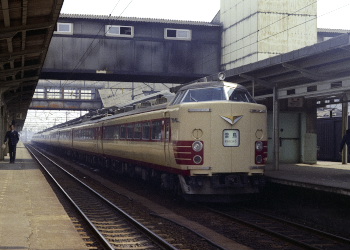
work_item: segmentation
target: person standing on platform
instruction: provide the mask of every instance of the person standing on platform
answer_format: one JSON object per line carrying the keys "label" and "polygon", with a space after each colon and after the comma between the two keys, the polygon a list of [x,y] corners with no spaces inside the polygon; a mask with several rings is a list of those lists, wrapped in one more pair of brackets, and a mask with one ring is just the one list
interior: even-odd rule
{"label": "person standing on platform", "polygon": [[9,126],[9,131],[7,131],[5,137],[4,142],[5,144],[8,139],[8,143],[10,158],[10,163],[15,163],[16,153],[16,147],[19,140],[19,135],[17,131],[16,132],[15,127],[13,124]]}
{"label": "person standing on platform", "polygon": [[347,131],[346,129],[346,134],[343,136],[340,146],[339,154],[342,155],[342,151],[345,144],[346,143],[348,147],[348,153],[349,155],[350,145],[350,129],[348,129]]}

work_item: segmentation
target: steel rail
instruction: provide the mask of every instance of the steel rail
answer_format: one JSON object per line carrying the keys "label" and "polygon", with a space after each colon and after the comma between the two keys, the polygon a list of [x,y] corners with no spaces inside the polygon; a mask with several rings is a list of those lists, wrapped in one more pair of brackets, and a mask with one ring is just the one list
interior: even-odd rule
{"label": "steel rail", "polygon": [[302,229],[307,230],[313,233],[330,238],[331,238],[338,241],[342,241],[345,243],[346,243],[350,244],[350,239],[346,238],[336,235],[319,230],[311,227],[294,222],[283,219],[275,216],[250,209],[245,209],[249,212],[257,214],[261,216],[262,216],[273,219],[277,221],[288,224],[293,226],[298,227]]}
{"label": "steel rail", "polygon": [[[238,222],[252,227],[257,229],[285,240],[294,244],[298,246],[304,247],[306,249],[318,250],[322,250],[324,248],[317,247],[312,245],[293,238],[286,235],[269,229],[265,226],[263,227],[256,224],[243,219],[241,219],[233,215],[211,208],[206,208],[211,211]],[[276,221],[283,223],[288,224],[297,228],[302,228],[300,229],[306,230],[319,235],[326,236],[333,240],[336,240],[348,243],[350,242],[349,240],[342,237],[332,235],[325,232],[321,233],[322,231],[310,228],[310,227],[305,226],[278,218],[278,220]],[[275,221],[275,216],[266,216],[265,214],[253,211],[247,209],[244,211],[248,212],[257,214],[257,215],[266,217],[270,219],[274,219]]]}
{"label": "steel rail", "polygon": [[[113,250],[115,249],[108,241],[100,232],[95,226],[92,222],[79,207],[64,189],[53,176],[38,158],[32,151],[29,147],[26,147],[31,154],[40,165],[50,177],[54,182],[60,190],[72,204],[79,213],[85,220],[88,224],[93,230],[99,238],[105,247],[107,247],[107,249]],[[34,147],[32,148],[36,150]]]}
{"label": "steel rail", "polygon": [[[53,164],[59,168],[79,183],[97,196],[105,202],[114,209],[116,210],[133,225],[144,233],[149,237],[157,244],[161,247],[168,250],[179,250],[176,248],[172,245],[140,223],[120,208],[111,202],[100,194],[94,190],[70,173],[64,169],[62,167],[47,156],[35,148],[36,147],[30,146],[35,150]],[[42,164],[38,158],[34,155],[32,151],[28,149],[30,152],[55,182],[74,205],[82,214],[85,219],[87,217],[72,200],[69,196],[58,183],[54,178]],[[93,224],[89,219],[87,219],[92,228],[97,231],[103,242],[106,242],[108,247],[112,247],[109,249],[115,249],[110,244]]]}

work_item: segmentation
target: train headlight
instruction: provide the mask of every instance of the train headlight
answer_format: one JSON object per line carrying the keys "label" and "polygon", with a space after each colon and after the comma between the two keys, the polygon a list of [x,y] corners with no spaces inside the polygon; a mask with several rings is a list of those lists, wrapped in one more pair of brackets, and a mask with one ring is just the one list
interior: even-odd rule
{"label": "train headlight", "polygon": [[203,143],[199,141],[195,141],[194,143],[193,141],[192,148],[195,152],[200,152],[203,148]]}
{"label": "train headlight", "polygon": [[261,141],[257,141],[255,144],[256,151],[262,151],[263,149],[263,142]]}
{"label": "train headlight", "polygon": [[202,161],[202,157],[198,155],[195,155],[193,158],[193,162],[196,164],[200,164]]}
{"label": "train headlight", "polygon": [[259,164],[263,163],[263,157],[261,155],[257,155],[256,158],[256,163]]}

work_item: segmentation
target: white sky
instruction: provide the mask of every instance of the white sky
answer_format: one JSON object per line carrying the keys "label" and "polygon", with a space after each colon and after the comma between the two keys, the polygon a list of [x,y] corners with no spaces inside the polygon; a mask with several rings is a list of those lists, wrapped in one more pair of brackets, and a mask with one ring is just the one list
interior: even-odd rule
{"label": "white sky", "polygon": [[[97,0],[99,1],[91,0],[64,0],[63,9],[62,7],[61,13],[70,14],[87,14],[104,15],[153,18],[200,21],[211,21],[220,8],[220,0]],[[318,28],[350,29],[350,0],[317,0],[318,10]]]}

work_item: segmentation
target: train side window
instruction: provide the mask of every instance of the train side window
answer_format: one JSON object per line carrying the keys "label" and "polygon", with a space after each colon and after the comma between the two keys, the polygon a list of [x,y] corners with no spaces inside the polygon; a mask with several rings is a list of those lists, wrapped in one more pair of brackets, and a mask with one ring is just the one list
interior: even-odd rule
{"label": "train side window", "polygon": [[89,136],[90,134],[90,139],[96,139],[97,137],[98,132],[97,134],[97,128],[92,128],[94,129],[90,129],[90,133]]}
{"label": "train side window", "polygon": [[162,121],[153,121],[152,124],[152,140],[161,140],[162,138]]}
{"label": "train side window", "polygon": [[135,124],[129,124],[127,127],[127,139],[133,139],[134,125]]}
{"label": "train side window", "polygon": [[142,125],[142,139],[145,140],[149,140],[150,138],[150,122],[144,122]]}
{"label": "train side window", "polygon": [[82,134],[81,139],[85,140],[86,138],[87,140],[87,134],[86,136],[87,132],[85,128],[84,130],[82,130],[81,136]]}
{"label": "train side window", "polygon": [[120,126],[114,126],[113,129],[114,127],[113,134],[114,132],[113,138],[115,139],[119,139],[120,137]]}
{"label": "train side window", "polygon": [[118,126],[106,126],[108,127],[104,127],[103,135],[103,139],[118,139]]}
{"label": "train side window", "polygon": [[109,139],[111,138],[110,134],[111,134],[110,130],[111,132],[111,127],[103,127],[103,139]]}
{"label": "train side window", "polygon": [[120,130],[120,137],[121,139],[125,139],[126,137],[126,132],[127,134],[126,130],[127,132],[126,127],[125,125],[121,125]]}
{"label": "train side window", "polygon": [[135,123],[134,132],[134,139],[141,139],[142,133],[142,128],[141,123],[137,123],[136,125]]}

